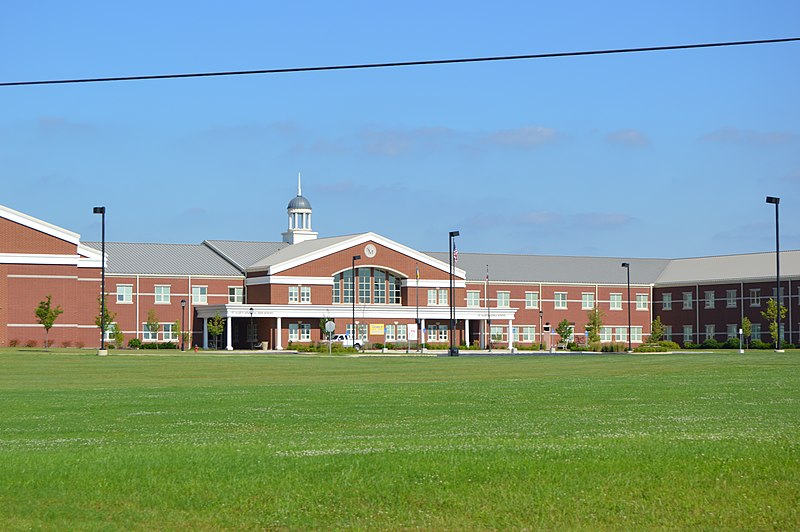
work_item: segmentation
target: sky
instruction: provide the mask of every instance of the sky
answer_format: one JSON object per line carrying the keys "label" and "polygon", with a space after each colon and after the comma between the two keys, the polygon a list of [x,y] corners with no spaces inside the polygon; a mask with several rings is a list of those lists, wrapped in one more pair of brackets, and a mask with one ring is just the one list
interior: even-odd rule
{"label": "sky", "polygon": [[[279,241],[287,226],[286,204],[296,195],[298,172],[313,210],[313,228],[322,237],[372,231],[421,251],[446,251],[449,231],[460,230],[459,252],[675,258],[775,250],[775,210],[764,197],[780,196],[781,249],[800,249],[800,42],[753,46],[567,58],[324,72],[82,84],[0,87],[0,204],[79,233],[84,241],[100,240],[100,221],[91,208],[105,205],[108,241],[198,243],[206,239]],[[265,69],[512,55],[800,37],[800,1],[785,1],[472,1],[338,2],[212,1],[137,2],[4,0],[0,5],[0,82]]]}

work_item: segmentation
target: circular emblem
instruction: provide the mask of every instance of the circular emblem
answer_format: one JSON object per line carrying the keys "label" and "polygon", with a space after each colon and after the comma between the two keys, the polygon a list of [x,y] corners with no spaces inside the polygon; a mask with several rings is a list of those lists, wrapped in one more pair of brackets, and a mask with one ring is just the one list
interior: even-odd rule
{"label": "circular emblem", "polygon": [[367,257],[372,258],[376,255],[377,251],[376,247],[372,244],[367,244],[364,249],[364,252]]}

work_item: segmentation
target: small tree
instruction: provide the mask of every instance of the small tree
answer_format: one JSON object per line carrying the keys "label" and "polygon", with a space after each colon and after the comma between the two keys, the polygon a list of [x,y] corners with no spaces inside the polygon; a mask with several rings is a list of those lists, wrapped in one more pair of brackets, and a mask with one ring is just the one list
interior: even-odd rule
{"label": "small tree", "polygon": [[219,313],[216,313],[214,317],[208,319],[208,333],[213,336],[215,340],[214,345],[215,349],[218,349],[219,341],[219,337],[224,331],[225,323],[225,319],[221,317]]}
{"label": "small tree", "polygon": [[588,322],[586,325],[586,330],[588,334],[588,339],[590,343],[595,343],[600,341],[600,331],[603,325],[604,313],[596,306],[587,313],[588,318]]}
{"label": "small tree", "polygon": [[39,323],[44,327],[46,332],[45,349],[47,350],[49,346],[49,331],[58,317],[58,316],[64,312],[60,306],[53,307],[51,303],[52,295],[47,295],[45,300],[41,301],[35,310],[35,314]]}
{"label": "small tree", "polygon": [[572,335],[573,331],[571,324],[567,319],[563,319],[556,328],[556,332],[560,337],[561,342],[566,344],[569,340]]}
{"label": "small tree", "polygon": [[752,323],[747,317],[743,317],[742,322],[742,334],[744,338],[746,347],[749,348],[749,343],[752,332]]}
{"label": "small tree", "polygon": [[112,327],[112,336],[115,348],[120,349],[124,344],[124,336],[120,328],[118,323],[114,323]]}
{"label": "small tree", "polygon": [[663,340],[664,334],[664,326],[659,315],[651,324],[651,333],[647,341],[647,343],[655,344]]}
{"label": "small tree", "polygon": [[[107,331],[112,331],[112,335],[117,333],[111,325],[115,321],[117,314],[109,310],[108,300],[105,301],[105,306],[103,306],[103,302],[101,297],[99,294],[97,298],[98,306],[98,314],[95,318],[95,323],[97,327],[102,329],[103,325],[105,325],[106,331],[103,332],[104,338]],[[105,314],[103,314],[103,309],[105,310]],[[104,315],[105,319],[103,320]]]}
{"label": "small tree", "polygon": [[154,309],[150,309],[148,312],[148,315],[146,323],[146,327],[151,336],[155,338],[156,348],[158,350],[158,335],[160,324],[156,313]]}
{"label": "small tree", "polygon": [[180,320],[175,320],[172,325],[172,336],[171,340],[176,340],[174,341],[179,342],[183,332],[181,328]]}
{"label": "small tree", "polygon": [[771,298],[767,302],[767,306],[766,310],[760,312],[763,318],[769,321],[769,329],[774,345],[777,347],[779,335],[779,322],[783,321],[787,315],[788,309],[785,305],[781,305],[781,309],[780,316],[778,316],[778,305],[775,299]]}

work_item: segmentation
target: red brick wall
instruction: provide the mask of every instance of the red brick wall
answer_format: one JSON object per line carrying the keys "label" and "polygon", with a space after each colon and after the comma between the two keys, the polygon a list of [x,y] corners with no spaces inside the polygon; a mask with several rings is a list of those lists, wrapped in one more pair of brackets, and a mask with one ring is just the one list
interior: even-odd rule
{"label": "red brick wall", "polygon": [[0,218],[0,253],[43,254],[77,255],[77,249],[76,245],[35,230],[4,218]]}

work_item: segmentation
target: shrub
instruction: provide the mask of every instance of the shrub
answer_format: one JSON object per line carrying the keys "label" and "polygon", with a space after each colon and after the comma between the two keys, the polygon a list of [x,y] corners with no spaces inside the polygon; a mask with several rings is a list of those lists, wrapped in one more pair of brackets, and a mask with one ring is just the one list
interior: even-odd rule
{"label": "shrub", "polygon": [[782,342],[781,347],[784,349],[795,349],[797,348],[795,344],[788,343],[784,344]]}
{"label": "shrub", "polygon": [[72,343],[71,341],[67,340],[61,342],[61,346],[64,348],[68,348],[71,347]]}
{"label": "shrub", "polygon": [[627,348],[627,344],[614,342],[602,344],[601,352],[625,352]]}
{"label": "shrub", "polygon": [[738,338],[728,338],[722,345],[723,348],[730,349],[738,349],[739,347],[739,342]]}
{"label": "shrub", "polygon": [[385,346],[384,345],[383,343],[375,342],[376,343],[372,343],[372,348],[375,349],[381,349]]}
{"label": "shrub", "polygon": [[38,343],[36,340],[28,340],[25,345],[25,347],[30,347],[28,348],[35,347],[39,344]]}
{"label": "shrub", "polygon": [[695,343],[690,342],[686,342],[685,344],[684,342],[684,349],[699,349],[700,347],[700,345]]}
{"label": "shrub", "polygon": [[680,350],[680,345],[673,341],[663,340],[657,343],[657,345],[663,347],[667,350]]}
{"label": "shrub", "polygon": [[77,349],[82,349],[85,347],[85,343],[80,341],[77,341],[75,345]]}
{"label": "shrub", "polygon": [[17,339],[11,339],[9,342],[9,346],[12,347],[17,347],[19,344],[19,340]]}
{"label": "shrub", "polygon": [[132,339],[128,341],[128,347],[131,349],[138,349],[142,347],[142,342],[140,339],[136,338],[132,338]]}
{"label": "shrub", "polygon": [[720,347],[720,342],[713,338],[707,338],[700,344],[700,348],[703,349],[719,349]]}
{"label": "shrub", "polygon": [[646,343],[634,348],[634,353],[642,353],[665,352],[669,350],[666,347],[662,346],[657,343]]}
{"label": "shrub", "polygon": [[750,344],[750,347],[754,349],[770,349],[774,346],[770,343],[764,342],[760,340],[752,340]]}

